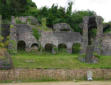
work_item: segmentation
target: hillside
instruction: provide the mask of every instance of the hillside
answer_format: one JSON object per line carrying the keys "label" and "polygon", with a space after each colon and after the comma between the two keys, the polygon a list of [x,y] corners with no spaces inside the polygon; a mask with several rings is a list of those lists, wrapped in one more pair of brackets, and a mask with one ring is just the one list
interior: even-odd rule
{"label": "hillside", "polygon": [[111,61],[110,63],[111,57],[109,56],[101,56],[99,60],[99,63],[95,64],[89,64],[83,63],[78,60],[78,57],[79,55],[64,53],[55,54],[55,55],[48,53],[26,53],[22,52],[20,53],[19,53],[15,55],[12,56],[13,61],[15,69],[16,68],[51,68],[51,69],[55,68],[72,69],[87,68],[111,68]]}

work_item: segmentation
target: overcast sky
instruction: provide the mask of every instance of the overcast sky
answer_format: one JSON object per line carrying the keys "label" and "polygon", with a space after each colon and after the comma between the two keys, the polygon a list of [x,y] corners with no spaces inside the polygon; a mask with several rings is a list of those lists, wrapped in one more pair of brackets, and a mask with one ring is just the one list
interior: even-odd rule
{"label": "overcast sky", "polygon": [[102,16],[104,18],[105,22],[111,21],[111,0],[31,0],[34,1],[36,3],[38,8],[40,8],[44,6],[51,7],[53,3],[54,4],[57,4],[58,6],[67,7],[67,3],[70,1],[73,1],[74,5],[73,6],[73,11],[76,10],[89,10],[87,9],[95,11],[97,14],[98,15]]}

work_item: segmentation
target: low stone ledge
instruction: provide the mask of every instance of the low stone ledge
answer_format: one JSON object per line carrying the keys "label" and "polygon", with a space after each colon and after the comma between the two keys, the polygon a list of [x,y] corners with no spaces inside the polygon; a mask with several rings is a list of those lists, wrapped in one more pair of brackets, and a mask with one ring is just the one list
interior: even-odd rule
{"label": "low stone ledge", "polygon": [[110,80],[111,78],[111,69],[71,69],[73,70],[69,69],[14,69],[10,70],[0,70],[0,81],[5,80],[15,80],[13,81],[20,80],[31,80],[29,79],[34,80],[56,80],[61,81],[66,80],[64,81],[69,80],[86,80],[87,78],[86,79],[87,75],[87,71],[90,71],[88,70],[92,71],[93,75],[93,79],[96,80]]}

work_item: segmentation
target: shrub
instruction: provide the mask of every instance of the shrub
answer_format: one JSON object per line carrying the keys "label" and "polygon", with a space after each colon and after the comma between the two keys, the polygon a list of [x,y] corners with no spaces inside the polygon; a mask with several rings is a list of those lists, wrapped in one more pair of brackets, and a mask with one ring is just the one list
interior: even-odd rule
{"label": "shrub", "polygon": [[38,41],[40,37],[40,34],[36,28],[34,28],[32,29],[33,33],[33,34]]}
{"label": "shrub", "polygon": [[97,33],[97,29],[95,28],[94,28],[89,31],[89,32],[92,38],[95,38]]}
{"label": "shrub", "polygon": [[53,47],[54,51],[58,52],[58,48],[55,46]]}
{"label": "shrub", "polygon": [[0,35],[0,48],[4,48],[8,46],[9,42],[9,35],[6,40],[6,41],[3,42],[4,38],[4,37]]}
{"label": "shrub", "polygon": [[29,22],[30,25],[31,23],[31,19],[29,18],[28,17],[27,22]]}
{"label": "shrub", "polygon": [[16,23],[19,24],[25,24],[27,23],[23,22],[17,18],[16,19]]}
{"label": "shrub", "polygon": [[78,54],[80,52],[81,48],[80,45],[81,47],[80,43],[75,43],[72,48],[72,53],[74,53]]}
{"label": "shrub", "polygon": [[100,59],[100,55],[96,54],[98,53],[93,53],[94,56]]}
{"label": "shrub", "polygon": [[[16,43],[14,40],[11,40],[9,39],[10,44],[12,44],[12,47],[15,48],[17,44]],[[17,51],[13,49],[8,49],[8,51],[10,54],[14,54],[18,52]]]}
{"label": "shrub", "polygon": [[64,44],[59,44],[58,47],[58,51],[61,53],[67,52],[66,49],[67,51],[67,46]]}
{"label": "shrub", "polygon": [[10,28],[14,28],[14,25],[10,25]]}
{"label": "shrub", "polygon": [[46,28],[46,18],[42,18],[42,27]]}

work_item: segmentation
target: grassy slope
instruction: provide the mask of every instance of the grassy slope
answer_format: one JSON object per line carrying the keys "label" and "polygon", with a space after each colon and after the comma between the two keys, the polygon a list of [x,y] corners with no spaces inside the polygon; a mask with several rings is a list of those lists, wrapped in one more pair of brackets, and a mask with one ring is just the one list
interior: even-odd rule
{"label": "grassy slope", "polygon": [[99,58],[99,63],[97,64],[88,64],[82,63],[77,59],[78,55],[70,54],[63,53],[61,54],[51,55],[53,54],[43,53],[44,54],[36,53],[37,54],[33,53],[20,53],[12,56],[15,68],[63,68],[68,69],[87,68],[111,68],[111,56],[101,56],[100,60]]}

